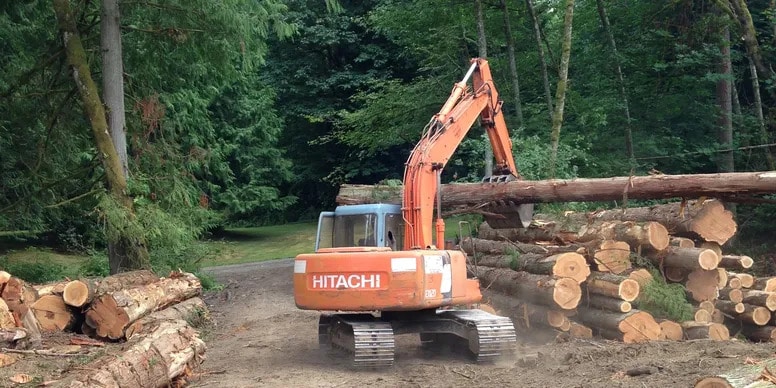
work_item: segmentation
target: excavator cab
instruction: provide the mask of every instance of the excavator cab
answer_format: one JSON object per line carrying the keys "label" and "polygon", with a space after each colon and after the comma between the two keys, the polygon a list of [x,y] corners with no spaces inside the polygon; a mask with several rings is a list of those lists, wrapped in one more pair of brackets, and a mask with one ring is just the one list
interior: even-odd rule
{"label": "excavator cab", "polygon": [[342,250],[336,248],[369,247],[386,247],[392,250],[400,249],[403,245],[404,223],[399,205],[387,204],[367,204],[363,205],[347,205],[339,206],[332,212],[322,212],[319,217],[318,228],[316,240],[315,251],[335,251]]}

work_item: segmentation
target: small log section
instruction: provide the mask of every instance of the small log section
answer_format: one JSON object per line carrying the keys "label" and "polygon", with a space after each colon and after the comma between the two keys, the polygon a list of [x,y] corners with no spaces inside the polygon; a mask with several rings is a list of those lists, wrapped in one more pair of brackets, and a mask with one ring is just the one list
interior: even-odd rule
{"label": "small log section", "polygon": [[599,328],[602,335],[615,339],[619,339],[626,343],[636,343],[659,339],[661,332],[660,326],[651,315],[643,311],[635,310],[624,314],[587,309],[579,309],[576,318],[584,324],[593,327]]}
{"label": "small log section", "polygon": [[585,225],[581,228],[578,234],[578,241],[582,242],[594,240],[612,240],[623,241],[635,249],[645,248],[654,251],[661,251],[669,246],[669,234],[667,229],[662,225],[656,222],[637,223],[630,221],[609,221],[601,223]]}
{"label": "small log section", "polygon": [[674,321],[662,319],[663,320],[658,320],[661,330],[661,334],[659,339],[663,340],[667,340],[678,341],[682,340],[684,335],[682,326]]}
{"label": "small log section", "polygon": [[[760,380],[766,370],[771,371],[776,370],[776,358],[770,358],[753,364],[746,364],[728,372],[714,376],[710,376],[701,378],[695,383],[694,388],[740,388],[752,386]],[[769,386],[764,380],[764,385],[756,385],[764,387]]]}
{"label": "small log section", "polygon": [[81,307],[91,302],[96,297],[109,293],[129,288],[145,285],[159,281],[159,277],[152,272],[147,270],[134,271],[121,273],[98,280],[78,280],[67,282],[63,287],[62,293],[65,303],[71,306],[77,307]]}
{"label": "small log section", "polygon": [[726,326],[716,323],[698,322],[688,321],[681,324],[684,330],[684,334],[687,339],[709,339],[719,341],[725,341],[730,339],[730,333]]}
{"label": "small log section", "polygon": [[545,275],[539,275],[505,269],[498,269],[479,266],[469,266],[469,271],[479,278],[481,287],[486,289],[490,288],[511,296],[530,296],[532,301],[547,306],[568,310],[576,308],[580,301],[582,293],[578,282],[569,278],[555,278]]}
{"label": "small log section", "polygon": [[98,336],[113,339],[119,339],[125,336],[124,330],[132,323],[144,315],[172,304],[197,296],[201,293],[201,286],[199,281],[193,274],[179,274],[174,277],[162,279],[158,282],[135,288],[122,290],[101,296],[91,303],[86,313],[86,324],[95,329]]}
{"label": "small log section", "polygon": [[153,387],[168,386],[170,382],[170,376],[182,375],[187,368],[194,368],[201,362],[206,348],[204,342],[198,338],[195,330],[182,320],[164,320],[158,321],[158,326],[149,331],[141,340],[132,346],[119,357],[113,358],[103,364],[98,359],[93,366],[87,365],[83,367],[90,373],[83,373],[80,378],[64,386],[71,388],[92,387]]}
{"label": "small log section", "polygon": [[597,294],[619,299],[630,302],[634,301],[638,296],[640,292],[640,286],[638,282],[632,279],[623,276],[598,272],[593,272],[585,284],[587,293]]}
{"label": "small log section", "polygon": [[62,296],[54,294],[49,294],[41,297],[36,302],[32,304],[31,308],[42,330],[47,331],[62,331],[71,329],[76,323],[76,314],[64,302]]}

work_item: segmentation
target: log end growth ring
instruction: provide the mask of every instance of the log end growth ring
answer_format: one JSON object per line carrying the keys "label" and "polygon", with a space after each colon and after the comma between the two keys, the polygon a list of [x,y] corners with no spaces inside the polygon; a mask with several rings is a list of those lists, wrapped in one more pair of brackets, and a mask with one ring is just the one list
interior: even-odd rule
{"label": "log end growth ring", "polygon": [[582,294],[580,286],[576,280],[569,278],[561,278],[556,280],[552,295],[553,299],[560,308],[567,310],[573,309],[577,307],[581,299]]}

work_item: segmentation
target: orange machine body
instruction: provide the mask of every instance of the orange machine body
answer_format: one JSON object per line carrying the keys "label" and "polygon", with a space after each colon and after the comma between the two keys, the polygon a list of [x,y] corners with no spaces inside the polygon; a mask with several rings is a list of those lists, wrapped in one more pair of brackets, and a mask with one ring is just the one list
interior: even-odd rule
{"label": "orange machine body", "polygon": [[346,311],[406,311],[421,310],[454,305],[476,303],[482,298],[477,279],[467,279],[465,255],[461,251],[441,250],[394,251],[386,247],[357,247],[353,248],[326,248],[312,254],[303,254],[296,257],[294,268],[294,291],[296,304],[299,308],[311,310]]}

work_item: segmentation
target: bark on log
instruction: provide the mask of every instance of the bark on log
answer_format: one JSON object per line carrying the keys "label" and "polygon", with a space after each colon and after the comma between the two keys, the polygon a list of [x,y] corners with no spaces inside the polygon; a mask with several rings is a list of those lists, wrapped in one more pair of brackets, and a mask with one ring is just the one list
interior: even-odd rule
{"label": "bark on log", "polygon": [[726,287],[719,290],[719,298],[723,300],[731,301],[735,303],[742,303],[744,299],[743,293],[741,289],[730,288]]}
{"label": "bark on log", "polygon": [[510,315],[517,324],[529,329],[534,326],[540,326],[553,328],[561,330],[565,326],[567,332],[569,324],[568,316],[559,311],[543,306],[522,302]]}
{"label": "bark on log", "polygon": [[752,288],[763,291],[770,292],[776,292],[776,277],[761,277],[755,279],[755,282]]}
{"label": "bark on log", "polygon": [[709,249],[715,252],[720,259],[721,261],[722,254],[722,250],[720,244],[716,242],[707,241],[703,241],[696,245],[698,248],[705,249]]}
{"label": "bark on log", "polygon": [[726,314],[733,316],[736,316],[744,312],[746,308],[743,303],[737,303],[729,301],[717,300],[715,304],[716,309],[721,311]]}
{"label": "bark on log", "polygon": [[726,326],[716,323],[707,323],[690,321],[686,321],[681,324],[684,331],[685,338],[690,339],[710,339],[718,341],[724,341],[729,340],[730,336],[729,331]]}
{"label": "bark on log", "polygon": [[630,221],[607,221],[607,222],[585,225],[580,229],[578,240],[582,242],[594,240],[615,240],[627,242],[633,251],[640,251],[640,249],[646,249],[654,251],[660,251],[666,248],[669,244],[669,235],[667,229],[662,225],[656,222],[637,223]]}
{"label": "bark on log", "polygon": [[634,280],[639,284],[641,289],[645,288],[649,284],[654,280],[653,275],[646,269],[642,268],[638,269],[628,272],[628,278]]}
{"label": "bark on log", "polygon": [[729,278],[728,274],[726,270],[722,268],[717,268],[718,276],[718,288],[726,288],[727,284],[728,284]]}
{"label": "bark on log", "polygon": [[590,307],[607,311],[622,313],[626,313],[631,311],[632,307],[631,303],[620,299],[617,299],[602,295],[591,294],[583,297],[580,307]]}
{"label": "bark on log", "polygon": [[41,327],[34,313],[31,309],[28,309],[27,313],[21,317],[21,326],[27,331],[30,344],[33,348],[37,348],[41,347],[42,343]]}
{"label": "bark on log", "polygon": [[567,278],[554,279],[550,276],[533,274],[511,270],[469,266],[469,270],[479,279],[482,288],[490,288],[508,295],[516,296],[551,307],[557,307],[567,310],[576,308],[581,298],[581,290],[579,284],[575,280]]}
{"label": "bark on log", "polygon": [[[714,376],[703,377],[696,381],[694,388],[734,388],[753,387],[761,378],[766,369],[770,371],[776,370],[776,358],[771,358],[752,364],[746,364],[728,372]],[[766,387],[773,384],[764,381],[762,387]]]}
{"label": "bark on log", "polygon": [[740,273],[728,272],[728,276],[731,277],[737,278],[740,280],[742,289],[743,288],[750,288],[754,286],[754,278],[751,274]]}
{"label": "bark on log", "polygon": [[32,304],[31,309],[40,325],[41,329],[45,331],[63,331],[68,330],[74,326],[77,320],[77,317],[74,311],[64,303],[62,296],[54,294],[41,296],[36,302]]}
{"label": "bark on log", "polygon": [[770,311],[776,311],[776,293],[772,292],[768,292],[756,290],[746,290],[742,292],[742,302],[754,305],[766,307]]}
{"label": "bark on log", "polygon": [[563,245],[576,241],[577,237],[577,232],[563,229],[558,223],[552,222],[535,221],[527,228],[516,228],[494,229],[484,221],[478,228],[477,236],[482,239],[501,241],[499,240],[506,240],[525,243],[546,242]]}
{"label": "bark on log", "polygon": [[504,255],[513,252],[524,254],[532,253],[537,254],[544,254],[549,253],[547,248],[539,245],[507,241],[495,241],[478,238],[464,238],[461,242],[460,246],[468,255]]}
{"label": "bark on log", "polygon": [[660,326],[649,313],[637,310],[633,310],[628,313],[622,314],[591,309],[579,309],[576,318],[586,325],[601,329],[601,333],[618,334],[617,337],[627,343],[635,343],[656,340],[660,337],[661,331]]}
{"label": "bark on log", "polygon": [[2,297],[5,301],[9,309],[18,319],[26,314],[32,304],[38,297],[37,292],[29,284],[18,278],[12,277],[6,282],[2,292]]}
{"label": "bark on log", "polygon": [[742,255],[722,255],[720,262],[718,265],[720,267],[737,270],[751,268],[754,262],[752,258],[748,256]]}
{"label": "bark on log", "polygon": [[[588,215],[588,222],[596,222],[612,220],[635,221],[639,222],[652,221],[657,222],[666,227],[671,235],[692,238],[697,238],[723,244],[736,233],[737,225],[731,212],[725,209],[721,202],[714,200],[708,200],[700,204],[696,201],[684,202],[677,202],[647,207],[599,211]],[[573,214],[568,217],[579,218],[579,216]],[[776,173],[773,174],[776,180]]]}
{"label": "bark on log", "polygon": [[694,270],[688,274],[686,283],[685,284],[687,291],[692,299],[698,302],[717,299],[718,295],[719,272],[715,270]]}
{"label": "bark on log", "polygon": [[538,254],[526,254],[510,256],[506,255],[488,255],[480,257],[476,260],[472,259],[469,260],[470,264],[481,266],[497,268],[507,268],[519,271],[523,271],[535,274],[550,275],[560,278],[570,278],[580,283],[586,279],[590,273],[589,268],[585,259],[582,255],[572,252],[558,254],[549,256]]}
{"label": "bark on log", "polygon": [[106,362],[97,359],[93,364],[84,366],[90,373],[82,373],[77,379],[64,386],[71,388],[99,387],[157,387],[168,386],[174,377],[181,375],[187,368],[194,369],[202,362],[206,346],[203,341],[197,337],[195,330],[182,320],[164,320],[158,322],[158,326],[148,330],[146,335],[139,341],[133,345],[119,357],[111,358]]}
{"label": "bark on log", "polygon": [[679,341],[683,339],[683,329],[681,325],[676,322],[669,320],[662,319],[657,321],[661,329],[661,333],[659,339],[666,340]]}
{"label": "bark on log", "polygon": [[715,309],[712,313],[711,318],[711,322],[714,323],[724,324],[725,322],[726,315],[720,310]]}
{"label": "bark on log", "polygon": [[66,304],[76,307],[82,307],[89,303],[95,298],[102,295],[124,289],[137,287],[159,281],[159,277],[152,272],[147,270],[139,270],[116,274],[99,280],[77,280],[68,282],[63,289],[63,297]]}
{"label": "bark on log", "polygon": [[138,319],[152,312],[166,307],[172,304],[197,296],[201,293],[201,286],[199,281],[194,275],[187,273],[181,273],[169,278],[163,278],[158,282],[139,287],[117,291],[113,293],[104,295],[98,298],[91,304],[86,312],[86,323],[95,329],[99,336],[114,339],[123,338],[125,329]]}
{"label": "bark on log", "polygon": [[9,348],[14,347],[14,344],[18,341],[27,338],[27,333],[25,329],[18,328],[14,329],[0,329],[0,343],[2,343],[2,347]]}
{"label": "bark on log", "polygon": [[598,272],[593,272],[585,283],[585,290],[590,293],[608,296],[630,302],[634,301],[638,296],[640,292],[640,284],[634,280],[623,276]]}
{"label": "bark on log", "polygon": [[693,270],[698,269],[711,270],[716,269],[720,258],[712,250],[697,248],[685,248],[669,247],[662,252],[647,252],[645,256],[651,260],[656,265],[666,267],[678,267]]}
{"label": "bark on log", "polygon": [[742,334],[748,339],[753,341],[762,342],[776,342],[776,326],[770,326],[742,325],[740,329]]}
{"label": "bark on log", "polygon": [[744,311],[738,315],[733,317],[741,321],[754,324],[758,326],[764,326],[770,321],[771,317],[771,312],[764,307],[758,306],[742,303],[744,306]]}
{"label": "bark on log", "polygon": [[[529,181],[522,180],[496,184],[490,183],[442,184],[442,204],[448,207],[457,206],[473,206],[498,200],[506,200],[522,203],[600,201],[631,199],[653,199],[703,197],[729,197],[729,201],[735,201],[737,196],[742,197],[760,194],[768,194],[776,192],[776,172],[753,172],[748,173],[695,174],[689,175],[659,175],[586,179]],[[345,184],[341,186],[336,200],[339,205],[372,203],[377,202],[401,204],[402,190],[396,187]]]}
{"label": "bark on log", "polygon": [[166,308],[150,314],[138,320],[130,325],[125,331],[125,338],[129,340],[138,333],[144,332],[146,327],[152,327],[156,321],[165,320],[183,320],[187,322],[203,322],[210,319],[207,307],[203,300],[198,297],[194,297]]}

